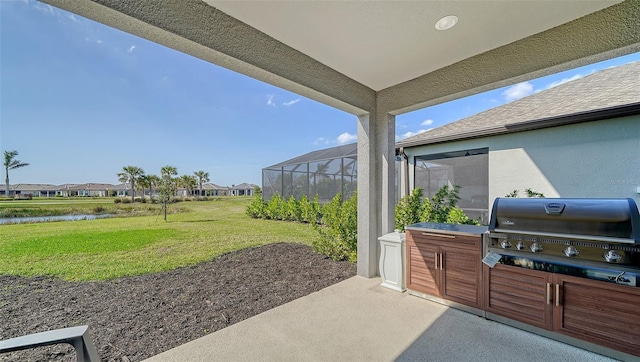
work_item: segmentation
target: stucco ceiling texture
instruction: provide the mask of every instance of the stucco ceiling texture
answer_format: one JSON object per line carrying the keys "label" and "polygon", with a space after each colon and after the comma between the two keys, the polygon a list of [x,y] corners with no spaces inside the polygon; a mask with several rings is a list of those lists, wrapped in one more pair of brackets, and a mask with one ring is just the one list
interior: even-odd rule
{"label": "stucco ceiling texture", "polygon": [[[208,4],[320,62],[376,91],[410,80],[474,56],[514,42],[571,21],[620,2],[619,1],[403,1],[400,5],[399,1],[226,1],[204,0]],[[456,26],[446,31],[436,30],[435,25],[440,18],[454,14],[459,20]]]}

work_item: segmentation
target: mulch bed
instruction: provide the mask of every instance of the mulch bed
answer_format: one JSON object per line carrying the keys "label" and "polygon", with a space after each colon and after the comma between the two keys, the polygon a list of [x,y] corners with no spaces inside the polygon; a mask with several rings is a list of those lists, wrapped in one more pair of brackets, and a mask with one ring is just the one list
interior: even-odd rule
{"label": "mulch bed", "polygon": [[[89,324],[92,339],[103,361],[139,361],[223,328],[351,277],[356,273],[356,265],[346,262],[335,262],[313,252],[310,247],[304,245],[279,243],[233,252],[204,263],[161,273],[96,282],[69,282],[47,277],[28,278],[0,275],[0,340],[53,329]],[[75,351],[68,345],[56,345],[0,355],[0,361],[49,361],[54,360],[75,361]]]}

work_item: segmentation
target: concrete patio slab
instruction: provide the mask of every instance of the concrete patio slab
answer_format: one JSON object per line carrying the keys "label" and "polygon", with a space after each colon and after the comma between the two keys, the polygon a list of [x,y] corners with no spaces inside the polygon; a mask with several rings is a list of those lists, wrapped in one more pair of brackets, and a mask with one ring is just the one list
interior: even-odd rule
{"label": "concrete patio slab", "polygon": [[160,354],[147,360],[155,362],[174,361],[425,361],[572,361],[578,362],[615,360],[594,353],[423,299],[381,287],[379,278],[369,279],[357,276],[324,289]]}

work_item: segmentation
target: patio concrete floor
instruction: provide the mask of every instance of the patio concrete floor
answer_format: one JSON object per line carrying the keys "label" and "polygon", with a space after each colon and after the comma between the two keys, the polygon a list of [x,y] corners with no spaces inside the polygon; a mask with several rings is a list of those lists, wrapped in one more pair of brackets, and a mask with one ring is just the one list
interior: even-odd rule
{"label": "patio concrete floor", "polygon": [[573,361],[579,362],[615,360],[594,353],[417,297],[380,287],[380,278],[369,279],[356,276],[329,287],[160,354],[147,360],[155,362],[172,361],[437,361]]}

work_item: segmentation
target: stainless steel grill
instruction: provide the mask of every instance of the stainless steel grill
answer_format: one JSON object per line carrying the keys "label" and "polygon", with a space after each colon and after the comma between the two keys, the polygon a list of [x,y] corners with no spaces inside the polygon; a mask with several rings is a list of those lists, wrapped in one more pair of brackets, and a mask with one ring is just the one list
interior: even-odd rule
{"label": "stainless steel grill", "polygon": [[502,263],[529,268],[582,276],[636,286],[640,280],[640,215],[636,204],[633,199],[603,199],[497,198],[493,205],[489,231],[487,251],[503,255]]}

